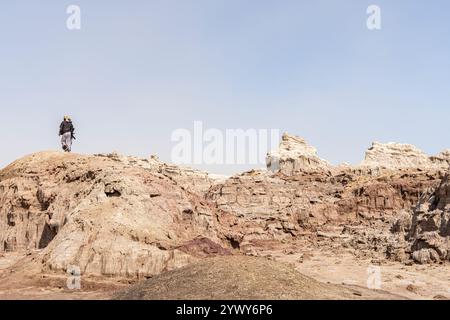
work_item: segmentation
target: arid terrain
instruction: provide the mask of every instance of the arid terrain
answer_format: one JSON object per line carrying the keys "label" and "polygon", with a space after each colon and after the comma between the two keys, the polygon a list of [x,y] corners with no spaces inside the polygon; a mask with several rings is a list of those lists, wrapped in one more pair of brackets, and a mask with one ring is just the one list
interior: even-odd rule
{"label": "arid terrain", "polygon": [[16,161],[0,171],[0,299],[242,299],[449,299],[450,293],[450,150],[430,157],[412,145],[373,143],[360,164],[335,166],[318,157],[316,151],[301,138],[285,134],[279,148],[267,154],[267,170],[255,170],[229,177],[218,176],[161,162],[156,156],[143,159],[112,154],[84,155],[48,151],[30,155]]}

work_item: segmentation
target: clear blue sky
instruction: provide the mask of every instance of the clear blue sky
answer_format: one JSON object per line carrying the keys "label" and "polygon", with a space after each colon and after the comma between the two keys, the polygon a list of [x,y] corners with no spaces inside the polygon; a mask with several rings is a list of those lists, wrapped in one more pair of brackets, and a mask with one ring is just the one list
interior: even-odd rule
{"label": "clear blue sky", "polygon": [[[372,141],[413,143],[431,155],[450,146],[450,2],[445,0],[426,1],[336,0],[295,1],[233,0],[135,0],[131,1],[81,0],[3,1],[0,5],[0,167],[30,152],[59,148],[58,126],[63,114],[71,114],[78,132],[74,151],[83,153],[118,152],[140,156],[156,154],[168,162],[173,144],[170,140],[172,131],[178,128],[192,129],[194,120],[201,120],[207,128],[275,128],[302,136],[318,148],[320,156],[332,162],[359,162]],[[82,13],[82,28],[79,32],[66,30],[66,7],[71,4],[80,5]],[[382,31],[369,31],[366,27],[366,7],[371,4],[380,5],[382,15]],[[227,173],[238,170],[229,166],[211,170]]]}

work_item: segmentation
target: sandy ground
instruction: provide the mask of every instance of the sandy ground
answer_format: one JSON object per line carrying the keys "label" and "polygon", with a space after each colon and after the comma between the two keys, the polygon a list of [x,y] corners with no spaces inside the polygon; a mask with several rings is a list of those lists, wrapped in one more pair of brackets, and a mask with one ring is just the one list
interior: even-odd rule
{"label": "sandy ground", "polygon": [[320,281],[328,283],[351,285],[382,290],[411,299],[450,299],[450,263],[426,265],[413,264],[409,265],[384,259],[357,258],[352,254],[344,250],[340,252],[305,250],[298,252],[291,247],[290,249],[271,250],[266,252],[260,252],[263,256],[266,255],[271,259],[293,264],[299,272]]}
{"label": "sandy ground", "polygon": [[[323,251],[297,252],[291,248],[287,254],[285,249],[278,248],[267,251],[259,251],[258,256],[266,256],[270,259],[291,264],[300,272],[324,283],[341,284],[357,288],[367,288],[369,280],[369,285],[390,293],[411,299],[450,299],[450,264],[422,265],[409,265],[384,260],[376,261],[369,259],[360,259],[349,253],[337,253]],[[110,299],[115,292],[129,286],[132,282],[125,279],[96,279],[81,277],[81,290],[72,290],[67,288],[67,276],[59,274],[49,274],[31,278],[12,274],[6,269],[19,259],[20,255],[16,253],[0,254],[0,300],[17,299],[47,300],[86,299]],[[379,277],[376,273],[379,269]]]}
{"label": "sandy ground", "polygon": [[295,268],[302,273],[318,280],[334,283],[339,283],[373,287],[377,285],[374,279],[374,273],[379,268],[380,279],[378,289],[386,291],[412,299],[446,299],[450,298],[450,265],[429,265],[425,266],[417,265],[408,266],[398,263],[389,262],[378,264],[374,264],[370,260],[362,261],[355,261],[354,257],[348,256],[333,257],[325,256],[316,256]]}
{"label": "sandy ground", "polygon": [[21,274],[15,274],[13,270],[7,269],[23,257],[23,253],[4,253],[0,255],[0,300],[77,300],[92,299],[96,300],[109,299],[115,291],[128,286],[121,281],[115,279],[111,281],[103,280],[86,279],[81,276],[80,283],[81,289],[68,289],[67,283],[70,275],[52,274],[48,274],[37,277],[28,277]]}

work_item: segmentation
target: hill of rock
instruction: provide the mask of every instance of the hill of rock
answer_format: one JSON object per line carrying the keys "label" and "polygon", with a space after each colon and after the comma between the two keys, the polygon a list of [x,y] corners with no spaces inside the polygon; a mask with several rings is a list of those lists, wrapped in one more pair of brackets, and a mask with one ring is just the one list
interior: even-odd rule
{"label": "hill of rock", "polygon": [[[195,245],[209,248],[199,248],[199,254],[204,250],[221,253],[227,251],[215,242],[221,243],[220,232],[216,227],[217,210],[198,195],[188,190],[197,186],[192,179],[186,182],[185,176],[193,172],[179,174],[180,182],[173,179],[174,173],[168,174],[150,161],[106,155],[88,156],[55,152],[45,152],[32,155],[15,162],[0,172],[0,233],[1,249],[6,252],[23,251],[29,255],[29,264],[37,264],[42,270],[65,271],[72,265],[78,266],[84,274],[111,276],[136,277],[155,274],[181,266],[196,260]],[[199,175],[200,189],[209,181],[205,175]]]}

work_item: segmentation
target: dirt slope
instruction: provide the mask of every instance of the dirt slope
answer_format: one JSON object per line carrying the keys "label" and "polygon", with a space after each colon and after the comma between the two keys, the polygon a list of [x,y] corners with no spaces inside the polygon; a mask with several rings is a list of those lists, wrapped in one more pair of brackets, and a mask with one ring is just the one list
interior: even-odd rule
{"label": "dirt slope", "polygon": [[131,300],[162,300],[169,299],[210,300],[230,300],[234,299],[247,300],[264,299],[262,300],[285,299],[305,300],[314,299],[400,299],[400,296],[396,296],[380,291],[374,291],[362,288],[351,288],[337,285],[325,284],[303,275],[295,270],[292,266],[262,258],[239,256],[225,257],[208,258],[196,263],[180,269],[164,273],[153,278],[142,282],[116,294],[114,299]]}

